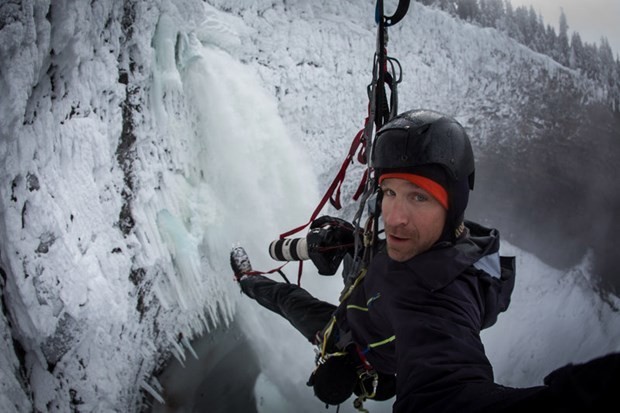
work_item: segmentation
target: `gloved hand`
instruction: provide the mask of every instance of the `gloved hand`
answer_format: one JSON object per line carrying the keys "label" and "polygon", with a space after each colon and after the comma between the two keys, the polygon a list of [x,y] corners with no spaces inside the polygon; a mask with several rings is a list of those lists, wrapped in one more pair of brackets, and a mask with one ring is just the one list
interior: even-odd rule
{"label": "gloved hand", "polygon": [[554,371],[544,378],[544,382],[548,387],[557,406],[561,406],[559,411],[566,412],[598,412],[609,411],[607,406],[613,406],[617,403],[618,393],[620,389],[620,353],[612,353],[581,364],[569,364]]}
{"label": "gloved hand", "polygon": [[307,385],[314,388],[315,396],[325,403],[331,405],[339,405],[348,399],[353,393],[357,378],[355,365],[348,354],[343,356],[335,356],[328,359],[317,367],[309,379]]}
{"label": "gloved hand", "polygon": [[349,253],[353,256],[355,237],[354,239],[355,228],[352,224],[339,218],[328,216],[323,216],[318,218],[311,223],[309,232],[306,237],[308,248],[308,255],[316,267],[321,275],[333,275],[337,270],[345,254]]}

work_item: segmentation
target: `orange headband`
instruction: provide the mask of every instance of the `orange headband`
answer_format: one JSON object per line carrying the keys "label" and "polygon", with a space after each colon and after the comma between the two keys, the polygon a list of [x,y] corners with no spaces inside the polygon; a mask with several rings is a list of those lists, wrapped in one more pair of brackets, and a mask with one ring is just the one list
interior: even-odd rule
{"label": "orange headband", "polygon": [[446,189],[436,182],[426,177],[409,173],[385,173],[380,176],[379,181],[379,185],[385,179],[391,178],[404,179],[423,189],[433,196],[447,211],[448,207],[448,195]]}

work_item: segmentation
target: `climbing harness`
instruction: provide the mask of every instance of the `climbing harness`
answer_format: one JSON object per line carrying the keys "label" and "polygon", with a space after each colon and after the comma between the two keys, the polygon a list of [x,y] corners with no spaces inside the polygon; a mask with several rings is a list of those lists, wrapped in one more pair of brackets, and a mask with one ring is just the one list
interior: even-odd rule
{"label": "climbing harness", "polygon": [[[316,335],[315,342],[317,346],[315,363],[317,368],[332,357],[348,356],[350,352],[345,349],[355,348],[354,357],[360,362],[356,369],[357,383],[359,383],[359,394],[353,403],[358,411],[367,412],[362,405],[364,401],[375,397],[379,381],[379,376],[367,359],[366,354],[374,348],[393,342],[396,338],[394,335],[385,339],[372,343],[367,343],[365,349],[354,343],[349,333],[343,337],[335,337],[334,332],[337,327],[337,319],[335,313],[324,329]],[[367,273],[367,267],[362,267],[358,275],[345,280],[345,286],[339,300],[341,304],[350,297],[354,289],[361,284]],[[364,247],[365,252],[372,250],[371,244],[374,239],[367,230],[372,227],[373,216],[370,216],[365,224]],[[362,311],[367,311],[372,302],[381,297],[379,293],[367,300],[365,307],[350,304],[346,305],[347,310],[352,309]]]}

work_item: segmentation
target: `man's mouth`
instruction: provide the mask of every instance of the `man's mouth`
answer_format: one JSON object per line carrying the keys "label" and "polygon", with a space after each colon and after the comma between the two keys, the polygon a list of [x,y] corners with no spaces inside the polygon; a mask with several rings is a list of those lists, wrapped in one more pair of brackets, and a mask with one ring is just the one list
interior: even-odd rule
{"label": "man's mouth", "polygon": [[400,236],[393,234],[388,234],[388,240],[396,242],[402,242],[407,240],[408,238]]}

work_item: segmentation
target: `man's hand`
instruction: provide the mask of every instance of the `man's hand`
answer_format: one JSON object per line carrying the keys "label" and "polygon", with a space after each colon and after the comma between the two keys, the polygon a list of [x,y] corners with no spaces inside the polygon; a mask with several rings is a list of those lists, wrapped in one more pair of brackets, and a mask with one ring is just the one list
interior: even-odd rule
{"label": "man's hand", "polygon": [[617,405],[617,399],[620,388],[620,353],[612,353],[581,364],[569,364],[554,371],[544,378],[544,382],[549,388],[555,400],[568,411],[588,411],[594,412],[611,411],[609,406]]}
{"label": "man's hand", "polygon": [[321,275],[333,275],[337,270],[345,254],[354,252],[355,236],[354,238],[355,227],[348,222],[339,218],[328,216],[322,216],[313,221],[308,234],[306,238],[308,247],[308,252],[309,256]]}

